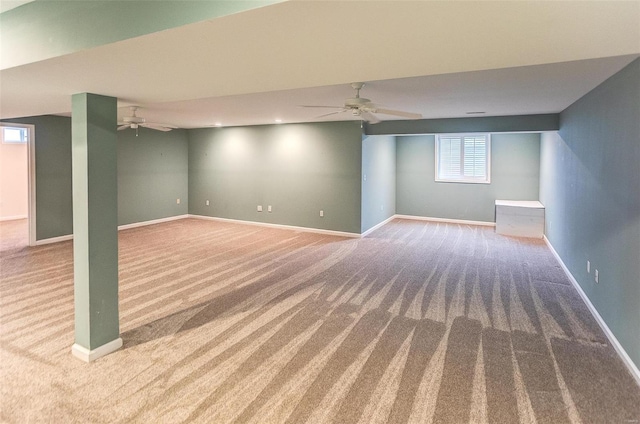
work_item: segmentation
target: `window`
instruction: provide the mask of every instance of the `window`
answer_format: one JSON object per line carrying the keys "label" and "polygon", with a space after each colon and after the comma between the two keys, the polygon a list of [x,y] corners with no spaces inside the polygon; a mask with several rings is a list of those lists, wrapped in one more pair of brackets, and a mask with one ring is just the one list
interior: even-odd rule
{"label": "window", "polygon": [[28,135],[29,133],[28,128],[18,127],[14,127],[2,126],[2,143],[28,143]]}
{"label": "window", "polygon": [[490,183],[490,134],[444,134],[436,136],[436,175],[435,180],[445,182],[478,183]]}

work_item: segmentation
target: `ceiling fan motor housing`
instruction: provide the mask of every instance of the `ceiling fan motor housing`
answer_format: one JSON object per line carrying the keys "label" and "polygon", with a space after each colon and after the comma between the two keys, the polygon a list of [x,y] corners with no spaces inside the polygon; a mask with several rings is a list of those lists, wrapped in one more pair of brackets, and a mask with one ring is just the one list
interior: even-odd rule
{"label": "ceiling fan motor housing", "polygon": [[132,116],[128,117],[123,117],[123,121],[126,123],[133,124],[140,124],[145,123],[145,118],[143,118],[135,116]]}
{"label": "ceiling fan motor housing", "polygon": [[370,100],[365,98],[356,97],[354,98],[350,98],[345,101],[345,107],[350,108],[359,108],[367,105],[371,103],[371,101]]}

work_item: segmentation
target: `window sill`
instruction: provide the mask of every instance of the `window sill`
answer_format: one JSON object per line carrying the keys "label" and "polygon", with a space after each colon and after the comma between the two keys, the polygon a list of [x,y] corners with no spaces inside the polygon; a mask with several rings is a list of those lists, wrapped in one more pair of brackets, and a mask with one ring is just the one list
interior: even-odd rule
{"label": "window sill", "polygon": [[491,184],[490,180],[464,180],[444,179],[435,179],[435,182],[448,183],[472,184]]}

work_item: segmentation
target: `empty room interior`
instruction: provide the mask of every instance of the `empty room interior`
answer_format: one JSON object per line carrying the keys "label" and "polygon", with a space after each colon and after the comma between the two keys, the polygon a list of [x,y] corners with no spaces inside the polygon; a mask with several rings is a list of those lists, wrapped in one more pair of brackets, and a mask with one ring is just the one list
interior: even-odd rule
{"label": "empty room interior", "polygon": [[640,1],[313,1],[307,0],[1,1],[0,9],[0,421],[10,423],[572,423],[640,423]]}

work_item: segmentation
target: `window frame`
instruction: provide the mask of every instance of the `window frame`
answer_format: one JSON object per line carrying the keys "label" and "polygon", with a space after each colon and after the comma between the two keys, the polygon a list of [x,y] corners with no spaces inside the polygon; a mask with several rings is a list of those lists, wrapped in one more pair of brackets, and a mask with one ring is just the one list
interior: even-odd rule
{"label": "window frame", "polygon": [[[474,133],[444,133],[435,135],[435,182],[471,184],[491,184],[491,133],[472,132]],[[486,176],[483,178],[466,177],[460,178],[440,178],[440,139],[445,138],[460,137],[461,139],[472,136],[470,137],[476,137],[480,136],[485,137],[486,143]],[[462,147],[461,152],[461,169],[464,169],[464,143],[461,143]]]}
{"label": "window frame", "polygon": [[[17,145],[28,145],[30,137],[30,132],[28,127],[15,126],[11,125],[7,125],[3,123],[3,125],[0,125],[0,140],[2,144]],[[6,140],[5,135],[5,130],[10,129],[20,130],[25,136],[23,140],[18,141]]]}

